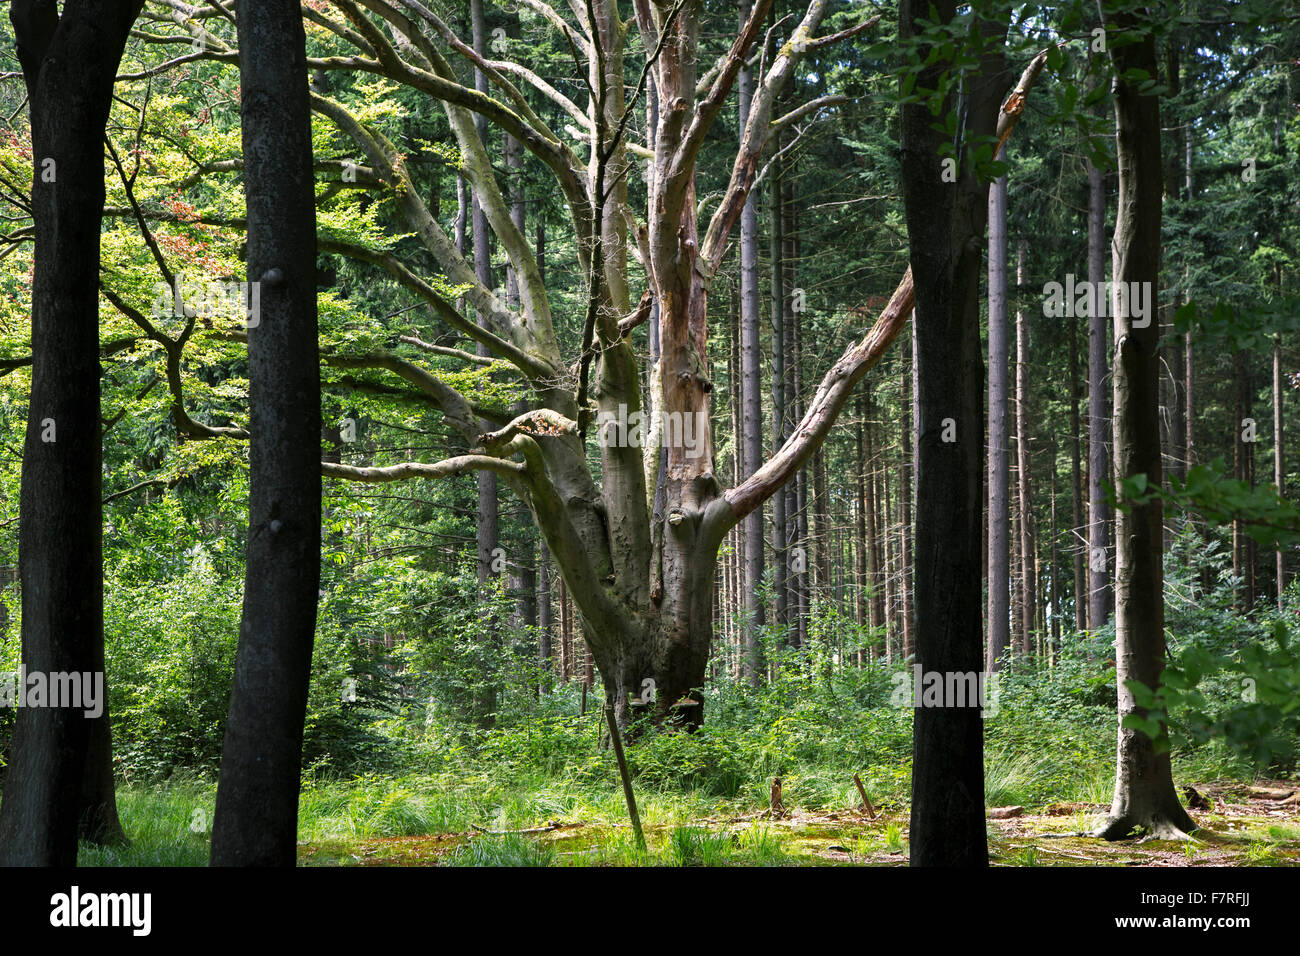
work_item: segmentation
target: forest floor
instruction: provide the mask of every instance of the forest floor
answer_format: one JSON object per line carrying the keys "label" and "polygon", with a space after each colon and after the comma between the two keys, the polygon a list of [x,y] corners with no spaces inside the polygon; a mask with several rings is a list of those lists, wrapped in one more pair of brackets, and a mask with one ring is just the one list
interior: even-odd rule
{"label": "forest floor", "polygon": [[[610,820],[550,820],[515,830],[491,831],[477,828],[466,831],[376,838],[329,837],[300,844],[299,863],[318,866],[521,865],[848,865],[901,866],[907,863],[907,806],[886,803],[871,815],[864,809],[837,811],[792,809],[776,817],[769,810],[646,823],[647,853],[637,851],[627,823]],[[1133,840],[1110,843],[1084,835],[1107,813],[1105,804],[1059,803],[1031,810],[1024,807],[990,808],[988,824],[990,859],[994,866],[1300,866],[1300,788],[1291,781],[1258,781],[1253,784],[1218,782],[1196,786],[1194,795],[1183,791],[1199,829],[1190,841]]]}

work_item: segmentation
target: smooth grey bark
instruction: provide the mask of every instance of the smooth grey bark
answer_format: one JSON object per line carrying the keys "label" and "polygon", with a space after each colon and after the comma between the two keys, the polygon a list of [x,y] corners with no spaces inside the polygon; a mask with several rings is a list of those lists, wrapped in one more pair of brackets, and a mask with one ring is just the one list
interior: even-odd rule
{"label": "smooth grey bark", "polygon": [[[129,31],[143,4],[134,0],[66,2],[61,12],[53,1],[15,0],[9,11],[29,101],[34,175],[31,197],[35,241],[32,298],[32,373],[20,492],[19,569],[23,606],[21,625],[22,663],[28,672],[104,675],[103,692],[107,695],[103,640],[99,301],[98,296],[101,220],[104,198],[103,140],[116,75]],[[109,710],[92,719],[80,707],[22,707],[16,715],[0,817],[0,865],[72,866],[76,863],[78,833],[98,843],[124,840],[117,813],[111,767]]]}
{"label": "smooth grey bark", "polygon": [[[1128,715],[1144,715],[1127,684],[1135,680],[1151,689],[1160,685],[1166,653],[1164,630],[1162,500],[1155,496],[1142,504],[1130,503],[1116,514],[1116,674],[1119,717],[1116,784],[1110,815],[1096,834],[1109,840],[1125,838],[1139,829],[1157,837],[1178,837],[1195,828],[1175,793],[1168,750],[1159,753],[1151,736],[1122,724]],[[1112,42],[1108,46],[1112,66],[1119,186],[1112,264],[1115,284],[1146,283],[1149,304],[1159,286],[1163,192],[1159,101],[1155,95],[1141,95],[1127,76],[1144,69],[1150,77],[1157,71],[1152,10],[1113,12],[1102,3],[1102,16]],[[1114,485],[1143,473],[1153,488],[1162,484],[1159,408],[1159,324],[1150,312],[1143,323],[1132,315],[1130,298],[1112,295],[1111,310],[1115,340],[1114,385]],[[1112,41],[1117,30],[1141,37],[1136,43],[1118,44]]]}
{"label": "smooth grey bark", "polygon": [[[1003,50],[1006,23],[979,21],[984,47],[979,68],[966,74],[962,91],[965,118],[956,183],[945,183],[934,117],[925,102],[904,104],[900,114],[901,178],[916,299],[915,320],[918,366],[916,397],[920,419],[917,447],[916,552],[917,665],[925,672],[979,673],[983,666],[981,562],[984,379],[978,301],[984,233],[988,210],[988,183],[977,176],[966,145],[971,138],[996,134],[1001,96],[1009,85]],[[977,702],[965,701],[966,705],[915,708],[910,832],[912,865],[988,866],[984,808],[982,716]],[[941,52],[919,38],[921,17],[949,24],[956,14],[956,0],[899,0],[900,40],[920,43],[919,55],[938,54],[933,62],[917,69],[916,88],[935,90],[946,62]],[[945,109],[958,107],[951,93]]]}
{"label": "smooth grey bark", "polygon": [[300,5],[294,0],[239,0],[237,9],[241,86],[242,139],[248,216],[247,267],[250,280],[260,282],[260,312],[248,330],[250,431],[250,501],[243,614],[214,815],[211,861],[216,866],[294,866],[296,861],[301,752],[320,579],[321,469],[320,364],[317,341],[315,189],[304,31]]}
{"label": "smooth grey bark", "polygon": [[992,183],[989,196],[988,281],[988,437],[989,451],[988,474],[988,630],[986,667],[991,673],[999,670],[1010,649],[1010,551],[1009,476],[1010,472],[1008,426],[1009,384],[1007,288],[1007,178],[1004,174]]}

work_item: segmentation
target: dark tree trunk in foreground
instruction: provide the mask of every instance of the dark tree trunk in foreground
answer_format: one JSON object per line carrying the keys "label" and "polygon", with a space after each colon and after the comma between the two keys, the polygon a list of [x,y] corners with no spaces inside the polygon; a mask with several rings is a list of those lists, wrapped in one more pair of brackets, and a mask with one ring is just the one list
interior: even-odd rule
{"label": "dark tree trunk in foreground", "polygon": [[[915,322],[919,366],[915,390],[920,419],[917,448],[916,555],[917,664],[925,672],[976,674],[982,671],[981,508],[983,453],[983,376],[978,303],[982,243],[987,216],[988,184],[976,176],[968,146],[958,160],[958,182],[944,183],[939,146],[943,139],[925,102],[903,105],[901,119],[902,184],[916,294]],[[988,865],[983,786],[982,719],[978,701],[966,701],[964,706],[918,707],[915,711],[910,839],[912,865]],[[985,21],[980,28],[989,44],[978,71],[967,75],[965,139],[995,134],[1001,93],[1007,86],[1001,39],[1005,26]],[[905,41],[919,33],[918,17],[949,23],[956,13],[956,0],[900,0],[900,37]],[[946,62],[941,57],[917,76],[917,89],[935,89]],[[945,108],[957,108],[955,95]]]}
{"label": "dark tree trunk in foreground", "polygon": [[1010,645],[1009,453],[1008,427],[1009,381],[1007,302],[1007,178],[1003,175],[990,187],[988,261],[988,435],[989,451],[988,474],[988,609],[987,670],[998,671]]}
{"label": "dark tree trunk in foreground", "polygon": [[[1132,297],[1112,296],[1111,306],[1116,356],[1114,370],[1114,483],[1143,473],[1153,488],[1162,483],[1159,408],[1159,328],[1154,297],[1159,281],[1162,181],[1159,104],[1156,96],[1143,96],[1124,78],[1130,71],[1145,70],[1153,77],[1157,69],[1154,38],[1149,31],[1151,14],[1109,14],[1103,6],[1113,67],[1119,190],[1113,250],[1113,281],[1117,284],[1144,284],[1147,315],[1133,315]],[[1167,648],[1164,636],[1162,502],[1154,497],[1146,503],[1119,509],[1116,518],[1116,671],[1119,719],[1143,713],[1125,682],[1136,681],[1154,689],[1160,682]],[[1110,816],[1097,835],[1110,839],[1125,838],[1141,827],[1154,836],[1174,837],[1195,828],[1174,791],[1169,752],[1159,753],[1149,735],[1121,725],[1118,731],[1116,786]],[[1115,30],[1146,31],[1139,42],[1122,45],[1113,42]]]}
{"label": "dark tree trunk in foreground", "polygon": [[[142,4],[133,0],[67,1],[60,16],[54,3],[15,0],[10,11],[30,103],[34,172],[32,197],[36,249],[32,300],[32,378],[22,470],[19,570],[23,598],[22,663],[28,672],[103,675],[101,449],[98,269],[104,188],[103,140],[117,70],[129,31]],[[75,865],[79,825],[86,837],[103,842],[121,838],[112,780],[109,714],[106,708],[92,719],[79,707],[23,707],[17,712],[0,818],[0,865]]]}
{"label": "dark tree trunk in foreground", "polygon": [[248,213],[248,272],[250,281],[260,281],[261,309],[248,331],[250,399],[250,508],[244,602],[234,681],[221,765],[210,859],[214,865],[295,865],[301,750],[319,586],[321,497],[319,449],[320,420],[315,271],[316,243],[313,174],[304,31],[300,6],[293,0],[241,0],[238,7],[245,185]]}

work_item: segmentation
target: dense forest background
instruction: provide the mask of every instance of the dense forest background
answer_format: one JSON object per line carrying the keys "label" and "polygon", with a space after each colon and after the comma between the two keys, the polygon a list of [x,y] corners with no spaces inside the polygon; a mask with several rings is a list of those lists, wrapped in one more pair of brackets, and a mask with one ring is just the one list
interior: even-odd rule
{"label": "dense forest background", "polygon": [[[475,454],[465,431],[507,429],[543,386],[468,332],[516,314],[566,362],[555,388],[600,396],[612,363],[593,363],[593,245],[577,229],[551,159],[478,114],[476,155],[434,80],[493,96],[587,162],[593,137],[592,84],[574,65],[592,41],[556,29],[588,15],[535,2],[420,5],[303,0],[315,170],[323,480],[319,604],[303,743],[302,835],[315,859],[346,858],[331,839],[529,828],[623,812],[604,706],[615,705],[647,821],[678,824],[713,812],[868,807],[892,820],[844,852],[857,860],[897,855],[910,788],[916,624],[916,354],[910,325],[875,359],[819,445],[750,517],[727,526],[717,553],[703,683],[628,663],[602,646],[590,599],[572,590],[577,557],[553,553],[513,475],[438,464]],[[1114,333],[1110,319],[1052,307],[1049,284],[1107,278],[1119,196],[1110,64],[1092,4],[1003,4],[1009,84],[1041,50],[1047,63],[1003,152],[981,160],[992,194],[979,317],[985,363],[982,586],[985,670],[997,674],[983,727],[986,802],[1085,815],[1110,803],[1115,773],[1115,511],[1162,496],[1168,684],[1141,697],[1149,733],[1172,749],[1176,780],[1205,789],[1295,778],[1296,718],[1300,458],[1284,439],[1300,432],[1296,338],[1300,227],[1300,35],[1290,3],[1155,3],[1157,72],[1124,78],[1158,95],[1164,190],[1157,323],[1162,483],[1116,486],[1111,468]],[[250,486],[245,203],[233,4],[148,0],[127,42],[107,126],[100,301],[104,642],[113,756],[126,826],[170,828],[154,861],[201,860],[228,713],[243,603]],[[737,488],[793,439],[827,373],[870,331],[910,265],[900,172],[900,112],[909,104],[897,10],[871,3],[827,3],[814,45],[792,35],[805,11],[778,0],[765,16],[738,82],[698,145],[692,194],[701,232],[731,197],[732,170],[764,78],[790,49],[789,79],[764,106],[775,125],[753,158],[756,184],[709,277],[702,407],[710,420],[707,465],[721,488]],[[0,672],[20,665],[19,497],[31,367],[33,149],[13,27],[0,21]],[[632,411],[655,408],[663,301],[641,301],[654,207],[654,112],[668,106],[649,90],[632,101],[625,148],[611,162],[611,196],[623,195],[625,288],[609,280],[601,307],[627,322],[617,339],[640,376]],[[695,3],[701,92],[750,16],[750,4]],[[504,835],[457,849],[461,862],[546,862],[551,850]],[[679,828],[668,849],[683,860],[738,851],[751,863],[787,853],[753,835],[736,851]],[[585,467],[614,475],[596,403],[572,440]],[[428,70],[390,24],[399,8],[446,58]],[[625,27],[627,97],[637,90],[648,50],[632,19]],[[1295,858],[1295,830],[1251,844],[1255,862]],[[619,554],[666,545],[629,531],[607,579],[625,582]],[[665,508],[650,469],[638,490],[661,525]],[[130,851],[85,847],[81,859],[130,860]],[[0,707],[0,749],[10,737],[16,711]],[[686,706],[691,733],[679,732],[669,706]],[[956,136],[961,105],[935,119]]]}

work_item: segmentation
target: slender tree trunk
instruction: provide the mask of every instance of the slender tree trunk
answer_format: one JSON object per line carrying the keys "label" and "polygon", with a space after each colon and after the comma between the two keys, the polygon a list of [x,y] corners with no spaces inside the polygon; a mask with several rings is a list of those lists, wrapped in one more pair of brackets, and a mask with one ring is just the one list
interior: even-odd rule
{"label": "slender tree trunk", "polygon": [[[773,446],[780,449],[785,439],[786,398],[785,341],[785,312],[787,293],[784,284],[783,254],[782,177],[780,156],[774,157],[770,183],[770,236],[772,387]],[[773,495],[774,601],[775,606],[774,629],[783,636],[788,625],[788,527],[787,498],[782,488]],[[779,140],[773,148],[781,148]]]}
{"label": "slender tree trunk", "polygon": [[[857,582],[856,621],[860,629],[873,628],[873,640],[875,623],[868,609],[871,598],[872,583],[869,567],[869,555],[868,520],[869,508],[867,478],[868,463],[865,442],[865,404],[866,388],[859,392],[855,438],[856,467],[855,472],[855,574]],[[840,557],[837,550],[836,557]]]}
{"label": "slender tree trunk", "polygon": [[903,655],[906,660],[915,654],[915,614],[912,591],[914,578],[913,573],[912,460],[911,362],[905,352],[900,363],[902,369],[900,390],[901,454],[900,492],[902,513],[902,523],[900,547],[901,561],[901,582],[903,625]]}
{"label": "slender tree trunk", "polygon": [[[1236,478],[1253,488],[1255,483],[1254,448],[1258,430],[1254,417],[1253,404],[1254,392],[1248,352],[1239,349],[1234,356],[1233,376],[1234,396],[1234,466]],[[1234,521],[1232,534],[1234,575],[1239,581],[1237,608],[1245,614],[1253,611],[1256,595],[1256,543],[1246,531],[1245,523],[1239,519]]]}
{"label": "slender tree trunk", "polygon": [[[1054,665],[1060,648],[1061,636],[1061,607],[1058,576],[1059,568],[1059,544],[1058,540],[1056,471],[1054,454],[1053,467],[1049,470],[1050,482],[1050,547],[1049,572],[1051,611],[1049,657],[1049,663]],[[1043,632],[1048,633],[1046,627]]]}
{"label": "slender tree trunk", "polygon": [[[749,478],[763,461],[763,414],[762,407],[760,301],[758,262],[758,199],[750,192],[741,213],[740,258],[740,307],[742,426],[739,446],[742,478]],[[746,673],[751,683],[757,687],[764,669],[759,632],[766,622],[766,609],[762,597],[764,570],[764,532],[763,507],[758,507],[744,520],[744,576]],[[753,74],[747,68],[739,74],[740,128],[744,129],[749,116],[753,87]],[[742,0],[740,7],[740,24],[747,22],[751,8],[749,0]]]}
{"label": "slender tree trunk", "polygon": [[[1150,12],[1110,14],[1102,7],[1108,33],[1118,29],[1142,37],[1137,43],[1108,45],[1116,77],[1113,83],[1119,181],[1118,213],[1113,244],[1114,283],[1145,289],[1146,316],[1134,315],[1133,297],[1112,296],[1111,308],[1116,347],[1114,374],[1114,426],[1115,484],[1143,473],[1152,487],[1162,484],[1159,432],[1159,328],[1155,315],[1155,292],[1159,284],[1162,187],[1159,102],[1155,95],[1141,95],[1126,77],[1139,69],[1154,77],[1157,66]],[[1151,737],[1122,723],[1130,715],[1146,716],[1127,685],[1134,680],[1152,689],[1160,685],[1166,653],[1164,633],[1162,503],[1158,497],[1117,512],[1116,674],[1119,718],[1116,786],[1109,818],[1098,834],[1108,839],[1124,838],[1140,827],[1158,837],[1175,836],[1194,827],[1175,793],[1168,750],[1159,753]]]}
{"label": "slender tree trunk", "polygon": [[829,479],[826,468],[826,454],[824,449],[820,449],[813,459],[813,493],[810,507],[815,525],[815,536],[811,537],[809,542],[813,552],[812,566],[816,575],[808,589],[810,610],[825,604],[827,583],[830,577],[829,516],[827,508]]}
{"label": "slender tree trunk", "polygon": [[876,477],[878,467],[874,437],[874,398],[869,388],[865,388],[861,407],[862,411],[867,470],[866,475],[866,497],[864,501],[867,529],[866,547],[869,589],[869,622],[873,642],[883,639],[886,658],[892,662],[892,651],[885,628],[883,553],[881,537],[883,523],[880,516]]}
{"label": "slender tree trunk", "polygon": [[250,428],[250,507],[244,606],[216,803],[211,852],[212,865],[295,865],[301,752],[319,588],[321,508],[319,362],[317,342],[315,193],[304,30],[299,4],[290,0],[239,1],[238,14],[249,277],[261,283],[261,314],[248,333]]}
{"label": "slender tree trunk", "polygon": [[[808,621],[810,604],[809,527],[808,466],[804,465],[796,474],[794,484],[796,504],[796,555],[797,567],[793,576],[798,607],[796,633],[792,643],[798,648],[806,648],[808,639]],[[792,316],[794,353],[793,368],[793,384],[794,410],[791,424],[801,421],[804,414],[803,400],[801,318],[801,312],[795,311]],[[794,244],[796,254],[792,268],[793,273],[798,261],[798,240]]]}
{"label": "slender tree trunk", "polygon": [[[476,529],[477,555],[476,570],[480,601],[485,609],[491,606],[500,541],[499,491],[497,473],[480,469],[477,473],[477,514]],[[485,288],[494,289],[491,265],[490,226],[480,198],[475,192],[472,198],[472,226],[473,256],[476,278]],[[495,660],[488,660],[486,673],[482,677],[482,693],[474,703],[475,717],[482,726],[491,726],[496,708],[495,677]],[[480,57],[487,57],[487,31],[482,0],[469,0],[473,48]],[[479,137],[486,147],[488,143],[488,124],[485,116],[476,113],[475,121]],[[488,88],[487,76],[475,67],[475,89],[486,95]],[[489,655],[494,658],[499,644],[499,636],[492,626]],[[482,343],[477,343],[476,351],[479,356],[490,356],[492,352]],[[481,327],[489,327],[486,315],[480,314],[477,321]],[[483,424],[484,431],[490,431],[492,427],[486,420]]]}
{"label": "slender tree trunk", "polygon": [[[791,436],[794,424],[800,417],[798,406],[799,399],[796,378],[799,359],[796,340],[800,312],[795,299],[801,293],[797,285],[793,186],[794,164],[785,164],[782,171],[780,216],[782,221],[783,321],[782,331],[784,343],[783,368],[784,380],[784,401],[782,411],[782,443]],[[804,565],[800,523],[799,478],[797,473],[778,493],[785,495],[786,531],[785,554],[788,623],[785,638],[788,645],[798,647],[802,613],[800,592],[803,575],[796,569]]]}
{"label": "slender tree trunk", "polygon": [[538,607],[539,651],[542,681],[541,688],[544,693],[549,692],[555,668],[554,661],[552,592],[549,549],[544,540],[539,542],[538,570]]}
{"label": "slender tree trunk", "polygon": [[[1273,398],[1274,454],[1274,482],[1280,496],[1286,494],[1284,446],[1284,393],[1282,384],[1281,337],[1275,334],[1273,342]],[[1275,552],[1275,563],[1277,604],[1280,611],[1284,609],[1284,596],[1286,584],[1284,551],[1279,546]]]}
{"label": "slender tree trunk", "polygon": [[1111,612],[1110,544],[1110,514],[1105,485],[1109,470],[1109,457],[1107,451],[1109,423],[1107,403],[1108,349],[1107,320],[1101,308],[1101,283],[1105,281],[1106,215],[1105,181],[1102,172],[1088,163],[1089,196],[1088,242],[1089,254],[1089,281],[1095,294],[1094,306],[1089,322],[1089,547],[1088,555],[1089,601],[1088,625],[1093,631],[1104,625]]}
{"label": "slender tree trunk", "polygon": [[566,683],[573,677],[573,665],[570,608],[568,599],[567,586],[562,574],[558,579],[559,583],[560,645],[560,669],[562,681]]}
{"label": "slender tree trunk", "polygon": [[[1016,438],[1018,462],[1017,474],[1019,486],[1018,498],[1020,513],[1022,605],[1023,630],[1017,637],[1018,645],[1016,652],[1018,656],[1028,656],[1034,647],[1033,638],[1037,609],[1037,581],[1031,489],[1031,473],[1028,418],[1029,406],[1028,356],[1029,352],[1027,317],[1024,309],[1016,308]],[[1026,280],[1027,240],[1021,239],[1018,244],[1017,257],[1017,288],[1022,287]]]}
{"label": "slender tree trunk", "polygon": [[1008,403],[1007,242],[1007,179],[1005,175],[995,180],[990,189],[988,259],[988,337],[989,369],[988,404],[988,631],[986,668],[991,672],[998,671],[1010,648],[1010,607],[1009,494]]}
{"label": "slender tree trunk", "polygon": [[103,646],[100,380],[98,275],[104,187],[103,141],[118,64],[141,3],[127,0],[63,4],[15,0],[9,9],[30,107],[34,175],[31,197],[35,237],[31,338],[33,361],[20,495],[19,568],[23,606],[21,624],[22,664],[28,674],[74,673],[97,687],[103,711],[90,717],[81,706],[23,707],[16,714],[0,817],[0,865],[72,866],[76,862],[78,832],[97,842],[121,841],[111,770],[111,745]]}
{"label": "slender tree trunk", "polygon": [[1083,520],[1083,486],[1081,460],[1080,412],[1080,388],[1078,350],[1077,319],[1070,317],[1069,323],[1070,399],[1071,451],[1071,527],[1069,539],[1069,551],[1072,555],[1075,628],[1078,632],[1088,629],[1087,615],[1087,590],[1085,566],[1086,546],[1086,533]]}

